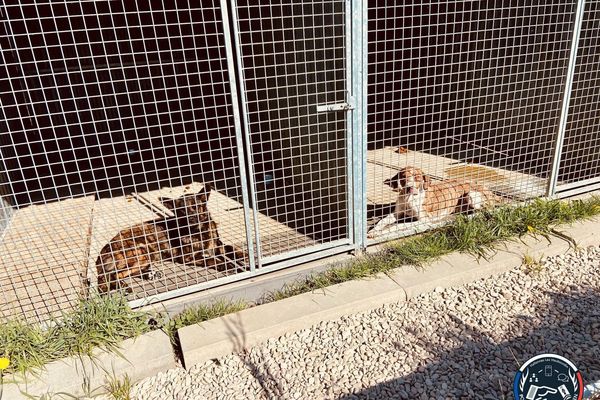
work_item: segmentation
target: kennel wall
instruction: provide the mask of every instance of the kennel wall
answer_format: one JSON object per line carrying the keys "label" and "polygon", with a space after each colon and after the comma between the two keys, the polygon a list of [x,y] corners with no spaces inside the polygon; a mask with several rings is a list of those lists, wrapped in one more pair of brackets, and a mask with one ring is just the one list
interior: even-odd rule
{"label": "kennel wall", "polygon": [[[370,244],[428,229],[447,220],[398,223],[379,237],[366,238],[374,223],[392,211],[397,194],[384,182],[405,165],[417,166],[437,181],[452,179],[479,183],[512,202],[540,196],[566,196],[597,187],[600,177],[597,122],[598,62],[598,1],[488,2],[454,1],[421,2],[332,0],[308,1],[216,0],[198,3],[183,1],[151,3],[87,1],[74,2],[16,3],[0,5],[1,86],[0,179],[0,315],[44,321],[97,289],[97,260],[101,250],[121,231],[142,223],[175,225],[173,214],[160,199],[192,196],[210,183],[213,187],[207,206],[222,242],[247,253],[243,259],[228,254],[211,267],[204,266],[208,254],[196,253],[194,261],[185,263],[165,257],[154,263],[164,276],[155,280],[128,278],[132,306],[198,291],[333,254],[361,249]],[[172,246],[191,228],[179,220]]]}

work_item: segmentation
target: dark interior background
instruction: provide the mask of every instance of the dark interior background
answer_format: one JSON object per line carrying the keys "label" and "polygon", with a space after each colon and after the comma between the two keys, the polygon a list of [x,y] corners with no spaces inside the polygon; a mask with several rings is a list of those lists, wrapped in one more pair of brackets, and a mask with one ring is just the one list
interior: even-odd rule
{"label": "dark interior background", "polygon": [[345,112],[316,112],[317,105],[346,102],[345,30],[345,0],[336,0],[320,2],[292,1],[246,1],[237,2],[243,75],[247,95],[249,131],[259,210],[277,220],[318,241],[330,241],[347,237],[347,159],[348,143]]}
{"label": "dark interior background", "polygon": [[600,34],[598,27],[600,19],[600,3],[595,1],[586,2],[586,7],[580,37],[568,119],[559,172],[559,179],[568,183],[588,179],[600,177],[600,94],[598,87],[600,80],[599,46]]}
{"label": "dark interior background", "polygon": [[4,21],[0,26],[1,59],[0,80],[2,106],[0,120],[0,149],[5,165],[4,192],[12,193],[11,202],[18,206],[87,194],[105,197],[187,183],[193,180],[217,183],[236,195],[240,186],[227,72],[219,1],[202,1],[192,9],[187,1],[168,2],[102,1],[2,6]]}
{"label": "dark interior background", "polygon": [[575,1],[551,0],[487,2],[453,1],[422,2],[418,1],[375,0],[368,2],[369,79],[368,88],[368,148],[373,149],[388,146],[401,146],[462,161],[472,162],[545,177],[549,175],[563,94],[575,8]]}

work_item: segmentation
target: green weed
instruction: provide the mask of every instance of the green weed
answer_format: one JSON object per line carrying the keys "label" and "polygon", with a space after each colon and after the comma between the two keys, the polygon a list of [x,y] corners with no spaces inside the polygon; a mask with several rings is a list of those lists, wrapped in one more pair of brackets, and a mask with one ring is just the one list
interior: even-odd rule
{"label": "green weed", "polygon": [[41,367],[49,362],[77,354],[91,354],[92,350],[97,347],[114,350],[122,340],[140,335],[148,331],[147,314],[131,310],[126,300],[119,296],[102,296],[80,301],[73,310],[65,313],[59,318],[57,318],[45,328],[17,320],[10,320],[0,324],[0,355],[10,359],[10,365],[6,372],[23,372]]}
{"label": "green weed", "polygon": [[133,384],[129,376],[125,375],[123,379],[118,379],[113,376],[108,379],[106,384],[105,389],[107,393],[112,399],[117,400],[131,400],[131,396],[130,394]]}
{"label": "green weed", "polygon": [[241,301],[233,301],[219,300],[209,304],[200,304],[187,308],[180,313],[176,315],[165,324],[165,330],[170,337],[172,342],[176,341],[175,334],[178,329],[187,326],[200,323],[207,320],[217,318],[222,316],[240,311],[248,307],[248,303]]}

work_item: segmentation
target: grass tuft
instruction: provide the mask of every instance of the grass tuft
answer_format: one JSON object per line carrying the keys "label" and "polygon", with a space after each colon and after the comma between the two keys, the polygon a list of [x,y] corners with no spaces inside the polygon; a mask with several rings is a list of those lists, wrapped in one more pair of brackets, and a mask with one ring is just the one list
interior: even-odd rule
{"label": "grass tuft", "polygon": [[361,279],[374,276],[379,273],[384,273],[398,266],[399,258],[393,255],[386,253],[372,255],[367,255],[343,265],[319,273],[311,274],[306,277],[291,283],[285,285],[281,289],[265,294],[260,302],[262,304],[284,299],[292,296],[317,290],[321,290],[329,286],[352,280]]}
{"label": "grass tuft", "polygon": [[418,267],[423,267],[427,264],[453,251],[453,246],[451,238],[439,229],[431,232],[390,243],[387,248],[391,255],[398,257],[398,264],[395,266],[406,265],[412,265]]}
{"label": "grass tuft", "polygon": [[102,296],[80,301],[74,310],[65,313],[51,323],[49,327],[45,328],[17,320],[10,320],[0,324],[0,356],[10,358],[10,365],[6,372],[23,372],[41,367],[49,362],[77,354],[91,354],[92,350],[97,347],[114,350],[122,340],[140,335],[148,331],[149,327],[146,322],[148,316],[144,313],[133,311],[122,296]]}
{"label": "grass tuft", "polygon": [[522,266],[526,272],[526,273],[531,274],[540,274],[544,269],[544,265],[542,261],[543,256],[536,258],[526,253],[523,257]]}
{"label": "grass tuft", "polygon": [[218,300],[209,304],[200,304],[187,308],[180,313],[176,315],[166,323],[164,327],[172,342],[176,340],[175,335],[177,330],[183,327],[199,323],[243,310],[249,307],[249,304],[243,301],[234,301]]}
{"label": "grass tuft", "polygon": [[444,255],[457,251],[471,254],[479,258],[486,258],[494,254],[499,245],[509,240],[514,240],[528,234],[544,237],[548,239],[552,236],[556,236],[573,243],[571,239],[556,229],[559,225],[572,223],[578,220],[591,218],[600,214],[600,197],[594,196],[585,200],[575,200],[567,203],[559,200],[547,200],[537,199],[528,204],[517,206],[505,206],[480,212],[470,216],[458,215],[453,223],[436,230],[390,244],[388,248],[390,252],[400,257],[402,264],[418,266],[422,266],[435,260]]}
{"label": "grass tuft", "polygon": [[131,400],[131,394],[130,394],[133,384],[129,376],[126,374],[122,380],[117,379],[116,377],[112,377],[108,379],[106,384],[105,389],[107,393],[112,399],[117,400]]}

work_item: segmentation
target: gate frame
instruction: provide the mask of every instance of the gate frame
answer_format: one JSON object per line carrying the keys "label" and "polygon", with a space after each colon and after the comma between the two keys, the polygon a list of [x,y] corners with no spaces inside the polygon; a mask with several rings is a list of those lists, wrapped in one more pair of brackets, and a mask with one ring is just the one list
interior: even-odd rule
{"label": "gate frame", "polygon": [[[247,184],[249,188],[256,251],[257,269],[256,275],[292,266],[332,255],[351,251],[360,252],[367,246],[361,245],[360,235],[367,235],[363,228],[364,224],[362,210],[356,206],[363,202],[362,195],[358,189],[366,185],[363,176],[365,169],[361,162],[363,144],[366,149],[366,139],[364,135],[363,108],[363,100],[362,96],[366,96],[366,84],[363,80],[362,74],[364,58],[362,40],[366,41],[366,31],[363,39],[363,9],[367,10],[359,0],[344,0],[345,27],[345,78],[347,90],[346,101],[350,107],[323,111],[342,111],[346,113],[346,127],[347,209],[346,221],[348,233],[347,238],[266,256],[262,255],[261,246],[253,165],[252,160],[252,148],[250,140],[250,125],[246,111],[247,107],[244,95],[246,91],[243,73],[242,55],[236,51],[235,63],[227,65],[231,75],[233,71],[238,77],[239,104],[242,115],[242,131],[244,150],[248,155],[246,168],[249,172]],[[228,4],[231,8],[231,19],[226,23],[231,24],[236,49],[241,49],[236,0],[229,0]],[[228,0],[221,0],[222,4]],[[366,211],[366,198],[364,207]],[[360,90],[360,96],[356,95]]]}
{"label": "gate frame", "polygon": [[[252,239],[252,225],[249,220],[248,216],[250,215],[248,186],[246,184],[249,178],[253,180],[253,174],[248,175],[247,171],[246,158],[244,152],[241,148],[243,141],[241,125],[237,80],[236,74],[230,67],[233,63],[234,56],[231,39],[229,11],[226,0],[220,0],[222,20],[229,80],[231,100],[233,111],[235,136],[236,140],[238,157],[238,162],[240,170],[240,177],[243,207],[248,256],[250,267],[250,272],[254,273],[256,267],[254,253],[254,243]],[[253,212],[254,222],[256,224],[256,216]],[[256,236],[257,244],[259,238]],[[258,251],[261,248],[257,247]]]}
{"label": "gate frame", "polygon": [[353,238],[356,252],[361,254],[368,246],[367,235],[367,132],[368,60],[368,8],[367,3],[360,0],[347,0],[352,13],[351,32],[352,43],[351,47],[352,55],[350,59],[353,64],[351,84],[355,105],[352,115],[352,146],[354,151],[353,156],[353,194],[354,230]]}
{"label": "gate frame", "polygon": [[[580,187],[579,192],[575,189],[571,190],[567,188],[563,191],[558,183],[558,178],[563,150],[564,141],[569,114],[570,103],[572,91],[572,87],[575,71],[577,64],[577,55],[579,47],[579,40],[585,12],[585,4],[586,0],[577,0],[577,5],[571,40],[571,46],[568,64],[565,81],[565,87],[563,95],[563,101],[556,139],[550,175],[546,195],[550,198],[558,197],[556,198],[566,197],[582,192]],[[584,186],[587,180],[576,182],[577,187]],[[590,180],[596,179],[592,177]]]}

